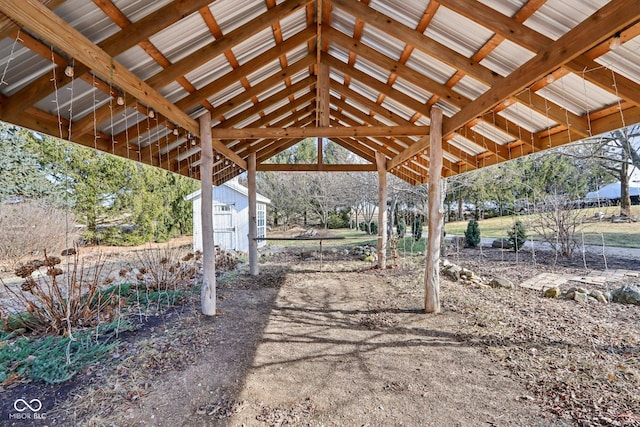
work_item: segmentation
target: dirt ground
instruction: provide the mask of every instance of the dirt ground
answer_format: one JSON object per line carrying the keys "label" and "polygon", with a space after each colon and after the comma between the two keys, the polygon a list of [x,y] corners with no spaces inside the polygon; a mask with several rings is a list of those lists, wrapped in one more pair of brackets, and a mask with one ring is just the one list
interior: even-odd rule
{"label": "dirt ground", "polygon": [[[48,421],[34,425],[175,426],[365,426],[392,425],[415,426],[559,426],[582,425],[639,426],[640,422],[640,307],[614,304],[580,304],[573,301],[546,298],[529,289],[480,289],[441,279],[443,312],[436,316],[423,314],[423,257],[407,257],[397,268],[381,271],[351,257],[328,252],[321,263],[316,259],[303,260],[295,253],[272,251],[260,263],[261,273],[256,279],[241,271],[224,274],[218,283],[218,316],[209,319],[198,314],[198,296],[163,316],[141,319],[140,330],[122,336],[122,343],[109,363],[94,366],[67,384],[55,387],[27,384],[0,392],[4,422],[8,403],[20,396],[38,396],[43,402]],[[489,249],[465,249],[448,258],[484,277],[506,276],[517,284],[544,271],[581,274],[602,268],[596,255],[584,269],[585,259],[559,260],[548,254],[537,254],[535,264],[528,254]],[[640,270],[639,260],[610,257],[607,267]]]}

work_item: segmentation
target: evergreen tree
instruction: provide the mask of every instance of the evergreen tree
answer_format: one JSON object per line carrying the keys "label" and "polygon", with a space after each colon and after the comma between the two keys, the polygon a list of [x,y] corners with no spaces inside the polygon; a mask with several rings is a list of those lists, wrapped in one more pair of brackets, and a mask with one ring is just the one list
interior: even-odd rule
{"label": "evergreen tree", "polygon": [[480,231],[477,219],[471,219],[468,223],[467,228],[465,232],[465,238],[467,246],[474,248],[478,246],[481,242]]}
{"label": "evergreen tree", "polygon": [[521,221],[517,220],[512,227],[508,232],[508,240],[513,245],[514,251],[518,252],[522,248],[525,243],[527,239],[526,229]]}

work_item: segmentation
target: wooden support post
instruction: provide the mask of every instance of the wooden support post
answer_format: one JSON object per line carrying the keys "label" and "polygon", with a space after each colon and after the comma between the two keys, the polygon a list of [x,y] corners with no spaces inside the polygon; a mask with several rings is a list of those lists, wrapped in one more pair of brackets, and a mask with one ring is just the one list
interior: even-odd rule
{"label": "wooden support post", "polygon": [[428,241],[425,272],[424,278],[425,282],[425,313],[437,313],[441,312],[439,292],[439,269],[441,234],[443,225],[442,218],[443,214],[441,206],[442,195],[441,178],[443,160],[442,145],[442,110],[432,107],[431,114],[429,161],[428,198]]}
{"label": "wooden support post", "polygon": [[379,187],[378,214],[378,267],[381,269],[386,269],[387,232],[387,211],[386,207],[387,203],[387,198],[386,159],[384,154],[380,152],[376,152],[376,161],[378,173]]}
{"label": "wooden support post", "polygon": [[249,228],[248,238],[249,248],[249,271],[251,276],[257,276],[259,272],[258,266],[257,233],[257,204],[256,181],[256,152],[249,153],[248,163],[248,171],[247,169],[248,178]]}
{"label": "wooden support post", "polygon": [[213,171],[213,154],[211,130],[211,116],[208,112],[199,118],[200,130],[201,152],[200,174],[201,178],[201,210],[202,232],[203,264],[203,275],[201,293],[201,310],[204,315],[212,316],[216,314],[216,288],[215,265],[215,253],[213,223],[212,191],[213,189],[212,177]]}

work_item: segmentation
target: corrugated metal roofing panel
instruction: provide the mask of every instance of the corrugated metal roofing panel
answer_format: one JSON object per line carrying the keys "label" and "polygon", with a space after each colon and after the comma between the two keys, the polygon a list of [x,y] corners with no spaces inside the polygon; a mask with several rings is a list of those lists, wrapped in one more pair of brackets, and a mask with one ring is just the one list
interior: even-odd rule
{"label": "corrugated metal roofing panel", "polygon": [[393,112],[407,120],[409,120],[416,112],[406,107],[393,99],[386,97],[383,101],[381,105],[388,110]]}
{"label": "corrugated metal roofing panel", "polygon": [[230,84],[224,89],[208,99],[211,104],[215,107],[217,107],[226,102],[245,91],[244,88],[240,82],[234,82]]}
{"label": "corrugated metal roofing panel", "polygon": [[55,13],[93,42],[97,43],[119,31],[120,29],[101,9],[97,7],[95,3],[84,0],[67,0],[58,7],[54,9]]}
{"label": "corrugated metal roofing panel", "polygon": [[490,87],[482,82],[466,75],[461,79],[460,79],[452,89],[454,91],[461,94],[470,100],[475,99],[486,91],[490,89]]}
{"label": "corrugated metal roofing panel", "polygon": [[310,76],[310,73],[308,69],[306,69],[297,73],[291,77],[291,83],[294,84]]}
{"label": "corrugated metal roofing panel", "polygon": [[449,66],[441,61],[415,48],[410,57],[406,63],[407,66],[412,69],[441,84],[445,83],[457,72],[454,68]]}
{"label": "corrugated metal roofing panel", "polygon": [[123,111],[113,115],[113,121],[109,120],[108,122],[102,124],[97,128],[101,132],[111,134],[111,128],[113,127],[114,132],[113,133],[117,135],[123,132],[127,129],[135,126],[138,121],[145,120],[146,116],[141,114],[134,108],[127,108]]}
{"label": "corrugated metal roofing panel", "polygon": [[114,4],[120,11],[124,13],[131,22],[136,22],[159,9],[172,2],[172,0],[137,0],[133,1],[129,0],[112,0]]}
{"label": "corrugated metal roofing panel", "polygon": [[355,29],[355,17],[345,12],[341,9],[334,7],[332,10],[331,20],[330,22],[332,27],[351,37],[353,36]]}
{"label": "corrugated metal roofing panel", "polygon": [[479,145],[475,142],[462,136],[456,133],[455,136],[449,140],[450,144],[462,150],[467,153],[474,155],[474,156],[483,153],[487,151],[485,148]]}
{"label": "corrugated metal roofing panel", "polygon": [[417,120],[416,120],[415,124],[418,126],[429,126],[430,124],[430,117],[423,115]]}
{"label": "corrugated metal roofing panel", "polygon": [[264,109],[265,116],[272,112],[285,105],[289,104],[289,99],[287,98],[283,98],[283,99],[269,107]]}
{"label": "corrugated metal roofing panel", "polygon": [[413,29],[416,28],[426,8],[428,1],[420,0],[372,0],[369,6],[374,9]]}
{"label": "corrugated metal roofing panel", "polygon": [[178,82],[173,82],[158,91],[158,92],[170,101],[170,102],[174,103],[181,99],[189,94]]}
{"label": "corrugated metal roofing panel", "polygon": [[50,61],[24,47],[20,43],[10,39],[1,39],[0,44],[0,93],[8,97],[25,86],[33,80],[44,74],[52,72],[54,64]]}
{"label": "corrugated metal roofing panel", "polygon": [[514,137],[510,135],[498,128],[485,121],[478,121],[471,129],[477,133],[497,143],[497,144],[504,145],[514,141]]}
{"label": "corrugated metal roofing panel", "polygon": [[[387,126],[393,126],[397,125],[396,123],[389,119],[383,116],[375,114],[374,117],[376,120]],[[365,111],[365,112],[368,116],[368,112]]]}
{"label": "corrugated metal roofing panel", "polygon": [[267,11],[266,2],[263,0],[245,0],[241,1],[233,0],[215,0],[209,7],[223,33],[226,34]]}
{"label": "corrugated metal roofing panel", "polygon": [[149,39],[152,43],[170,62],[174,63],[213,42],[214,38],[199,12],[195,12],[163,30],[155,34]]}
{"label": "corrugated metal roofing panel", "polygon": [[342,111],[342,114],[347,117],[353,120],[359,124],[360,125],[364,125],[364,122],[360,119],[348,111]]}
{"label": "corrugated metal roofing panel", "polygon": [[300,10],[281,19],[280,23],[282,34],[283,39],[286,40],[289,38],[302,31],[307,28],[306,14],[304,9],[300,9]]}
{"label": "corrugated metal roofing panel", "polygon": [[90,113],[94,110],[94,96],[96,108],[108,101],[108,96],[103,92],[92,89],[91,85],[83,80],[74,78],[73,82],[59,88],[57,92],[52,93],[38,102],[35,107],[56,116],[57,114],[66,119],[72,116],[74,120],[82,117]]}
{"label": "corrugated metal roofing panel", "polygon": [[431,23],[424,33],[425,35],[469,58],[479,50],[494,33],[486,28],[441,5],[438,9]]}
{"label": "corrugated metal roofing panel", "polygon": [[503,76],[507,76],[536,55],[534,53],[506,39],[501,43],[487,56],[479,63]]}
{"label": "corrugated metal roofing panel", "polygon": [[539,8],[537,12],[524,22],[525,25],[554,40],[556,40],[564,34],[608,2],[608,0],[549,0]]}
{"label": "corrugated metal roofing panel", "polygon": [[387,83],[390,75],[389,71],[385,70],[373,63],[361,57],[357,57],[356,61],[354,65],[356,69],[370,76],[383,83]]}
{"label": "corrugated metal roofing panel", "polygon": [[250,125],[254,122],[260,119],[260,115],[255,114],[239,122],[235,127],[240,128],[246,127]]}
{"label": "corrugated metal roofing panel", "polygon": [[145,80],[164,69],[140,47],[136,45],[116,57],[115,60],[125,66],[137,76],[143,80]]}
{"label": "corrugated metal roofing panel", "polygon": [[426,103],[433,95],[419,87],[408,81],[401,78],[397,78],[392,87],[397,90],[413,98],[422,103]]}
{"label": "corrugated metal roofing panel", "polygon": [[[536,132],[554,127],[558,124],[544,115],[539,113],[519,102],[517,102],[501,110],[498,114],[514,123],[516,126],[520,126],[530,132]],[[518,134],[517,129],[509,129],[510,133]],[[487,115],[486,120],[487,122],[492,123],[491,117]]]}
{"label": "corrugated metal roofing panel", "polygon": [[509,17],[513,17],[517,11],[521,9],[523,5],[528,2],[524,0],[507,0],[509,1],[501,0],[478,0],[482,3],[492,8]]}
{"label": "corrugated metal roofing panel", "polygon": [[257,97],[259,101],[262,101],[270,97],[276,93],[281,90],[285,90],[286,86],[285,82],[281,81],[281,82],[262,93]]}
{"label": "corrugated metal roofing panel", "polygon": [[339,60],[344,63],[348,63],[349,57],[349,52],[341,46],[334,43],[330,43],[329,45],[328,52],[329,55]]}
{"label": "corrugated metal roofing panel", "polygon": [[366,45],[373,48],[384,55],[393,59],[396,61],[399,60],[402,53],[406,45],[404,42],[388,34],[382,32],[370,25],[365,25],[361,37],[360,41]]}
{"label": "corrugated metal roofing panel", "polygon": [[374,102],[377,100],[377,94],[369,87],[364,85],[357,81],[352,80],[349,87],[357,93]]}
{"label": "corrugated metal roofing panel", "polygon": [[441,98],[434,105],[442,110],[443,110],[443,115],[446,117],[450,117],[460,111],[460,108],[456,107],[445,101]]}
{"label": "corrugated metal roofing panel", "polygon": [[234,116],[251,107],[254,105],[252,101],[250,100],[249,100],[237,106],[225,114],[225,117],[228,119],[233,117]]}
{"label": "corrugated metal roofing panel", "polygon": [[540,95],[578,115],[583,115],[589,112],[617,103],[619,99],[608,92],[574,74],[568,74],[557,80],[536,92]]}
{"label": "corrugated metal roofing panel", "polygon": [[305,57],[309,54],[309,51],[307,46],[306,43],[286,53],[287,63],[291,64]]}
{"label": "corrugated metal roofing panel", "polygon": [[640,67],[637,65],[640,64],[640,36],[638,36],[625,43],[621,46],[596,59],[596,61],[608,68],[611,68],[620,74],[640,84]]}
{"label": "corrugated metal roofing panel", "polygon": [[216,80],[224,77],[224,75],[232,71],[233,69],[224,55],[218,55],[218,56],[197,68],[191,71],[184,76],[198,89],[199,89]]}
{"label": "corrugated metal roofing panel", "polygon": [[276,46],[276,44],[272,28],[268,27],[255,35],[247,39],[233,47],[232,50],[239,64],[242,65],[267,50]]}
{"label": "corrugated metal roofing panel", "polygon": [[260,69],[246,76],[251,86],[255,86],[262,81],[272,76],[276,73],[282,70],[282,68],[279,60],[277,59],[263,65]]}
{"label": "corrugated metal roofing panel", "polygon": [[443,158],[455,164],[459,162],[461,159],[445,151],[443,153]]}

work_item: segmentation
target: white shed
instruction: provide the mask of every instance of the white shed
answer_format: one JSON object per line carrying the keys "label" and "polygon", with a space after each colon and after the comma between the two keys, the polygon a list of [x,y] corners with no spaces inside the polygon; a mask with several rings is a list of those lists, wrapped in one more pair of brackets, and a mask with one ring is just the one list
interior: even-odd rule
{"label": "white shed", "polygon": [[[249,224],[248,188],[242,185],[236,180],[230,180],[219,186],[212,187],[213,197],[213,215],[214,243],[222,249],[248,252],[249,248],[248,240]],[[199,190],[187,196],[186,200],[192,200],[193,216],[193,242],[194,250],[202,250],[201,192]],[[257,237],[266,237],[266,208],[271,200],[257,193]],[[263,240],[258,240],[258,247],[263,246],[267,243]]]}

